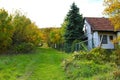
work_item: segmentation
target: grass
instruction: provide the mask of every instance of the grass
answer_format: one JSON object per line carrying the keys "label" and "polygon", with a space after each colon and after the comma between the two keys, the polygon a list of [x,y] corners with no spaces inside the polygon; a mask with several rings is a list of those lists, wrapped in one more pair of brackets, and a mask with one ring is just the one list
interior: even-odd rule
{"label": "grass", "polygon": [[[108,63],[106,63],[102,65],[97,64],[92,61],[91,61],[84,59],[81,60],[73,59],[73,55],[72,57],[71,54],[66,54],[62,52],[60,52],[50,48],[39,48],[33,53],[29,54],[25,54],[9,55],[0,55],[0,80],[119,80],[120,75],[120,71],[116,69],[116,68],[114,64]],[[62,64],[65,62],[61,62],[67,60],[69,61],[65,63],[66,65],[66,66]],[[114,79],[113,70],[115,74],[115,76],[118,78]],[[116,70],[114,71],[115,68]],[[65,68],[67,69],[64,69]]]}
{"label": "grass", "polygon": [[9,56],[11,55],[1,56],[0,59],[0,80],[66,80],[66,77],[64,72],[61,66],[61,63],[64,58],[68,55],[61,52],[59,52],[53,49],[48,48],[44,49],[46,48],[39,48],[35,53],[31,54],[21,54],[15,55]]}

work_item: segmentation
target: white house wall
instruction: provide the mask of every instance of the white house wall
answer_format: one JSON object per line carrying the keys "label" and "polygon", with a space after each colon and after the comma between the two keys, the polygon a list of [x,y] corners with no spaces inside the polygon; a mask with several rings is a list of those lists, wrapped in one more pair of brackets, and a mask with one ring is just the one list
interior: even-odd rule
{"label": "white house wall", "polygon": [[[120,32],[117,32],[117,37],[120,37]],[[118,44],[120,45],[120,41]]]}
{"label": "white house wall", "polygon": [[100,43],[99,38],[98,32],[96,31],[94,32],[93,33],[93,41],[94,47],[98,47]]}
{"label": "white house wall", "polygon": [[85,20],[85,26],[84,26],[86,30],[86,33],[85,31],[87,38],[88,36],[88,49],[92,49],[92,43],[93,45],[92,40],[92,35],[91,28],[88,22]]}
{"label": "white house wall", "polygon": [[105,49],[114,49],[114,45],[111,41],[109,37],[110,36],[112,35],[114,39],[116,37],[115,34],[109,34],[105,33],[107,34],[103,33],[100,33],[99,36],[99,44],[100,42],[100,35],[107,35],[107,39],[108,43],[106,44],[102,44],[101,47]]}

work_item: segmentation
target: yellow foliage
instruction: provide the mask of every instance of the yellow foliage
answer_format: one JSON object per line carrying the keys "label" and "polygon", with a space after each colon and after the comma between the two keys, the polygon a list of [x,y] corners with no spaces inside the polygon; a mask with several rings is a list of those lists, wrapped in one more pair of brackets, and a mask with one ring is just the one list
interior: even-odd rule
{"label": "yellow foliage", "polygon": [[115,31],[116,30],[120,29],[120,0],[104,0],[104,4],[106,7],[104,11],[104,14],[109,16],[112,23],[114,26]]}
{"label": "yellow foliage", "polygon": [[18,44],[19,42],[19,44],[25,42],[29,43],[33,43],[34,45],[38,45],[39,44],[41,40],[41,36],[40,35],[41,33],[39,29],[35,24],[36,23],[31,22],[31,20],[25,16],[19,13],[16,13],[14,18],[13,21],[13,22],[15,29],[13,38],[14,44]]}
{"label": "yellow foliage", "polygon": [[11,40],[13,33],[14,29],[11,23],[12,17],[10,16],[9,15],[7,11],[3,9],[0,9],[0,53],[6,51],[8,47],[9,47],[12,42],[12,38]]}
{"label": "yellow foliage", "polygon": [[118,44],[120,41],[120,36],[116,38],[112,41],[114,44]]}
{"label": "yellow foliage", "polygon": [[50,34],[50,39],[52,43],[58,43],[62,40],[61,39],[60,29],[53,29]]}

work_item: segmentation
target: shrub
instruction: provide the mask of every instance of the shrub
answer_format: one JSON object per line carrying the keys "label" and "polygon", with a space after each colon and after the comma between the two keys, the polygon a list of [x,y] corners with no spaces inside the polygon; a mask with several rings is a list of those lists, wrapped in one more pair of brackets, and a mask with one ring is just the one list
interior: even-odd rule
{"label": "shrub", "polygon": [[115,50],[113,52],[114,59],[116,64],[119,66],[120,66],[120,46],[117,46]]}
{"label": "shrub", "polygon": [[33,50],[34,50],[35,46],[31,43],[23,43],[19,44],[18,46],[18,44],[14,46],[13,52],[14,51],[16,53],[28,53]]}
{"label": "shrub", "polygon": [[13,32],[14,30],[12,29],[14,29],[11,23],[12,19],[12,15],[11,17],[5,9],[0,9],[0,55],[2,53],[6,53],[6,52],[10,46],[12,42],[12,38]]}
{"label": "shrub", "polygon": [[[105,51],[107,50],[97,47],[99,48],[95,48],[90,51],[88,55],[90,55],[89,59],[90,57],[90,60],[96,61],[94,62],[99,63],[107,62],[107,58],[110,57],[106,55],[109,54]],[[87,58],[88,58],[88,57],[87,56]]]}
{"label": "shrub", "polygon": [[117,70],[113,72],[114,77],[116,80],[120,79],[120,70]]}
{"label": "shrub", "polygon": [[115,54],[113,54],[108,50],[103,49],[99,48],[96,48],[92,49],[92,50],[88,52],[82,51],[78,52],[74,52],[71,57],[65,60],[64,61],[63,67],[66,74],[69,80],[79,80],[88,79],[92,78],[91,80],[93,80],[93,77],[96,80],[96,79],[99,80],[114,80],[114,79],[116,80],[114,76],[117,75],[117,80],[119,76],[119,74],[110,74],[114,72],[112,71],[117,68],[116,63],[115,65],[114,61],[116,58],[117,57],[113,55]]}
{"label": "shrub", "polygon": [[73,61],[69,60],[65,60],[67,61],[63,63],[67,63],[63,65],[65,65],[64,70],[68,79],[71,80],[79,80],[80,79],[81,80],[81,78],[90,78],[97,75],[105,73],[109,73],[108,72],[113,69],[112,68],[109,64],[105,64],[99,65],[101,64],[97,64],[93,61],[83,60],[71,60]]}
{"label": "shrub", "polygon": [[92,60],[96,63],[102,64],[106,62],[110,62],[112,59],[111,60],[112,56],[111,58],[111,53],[108,53],[107,50],[99,48],[95,48],[90,51],[89,52],[85,51],[75,52],[73,55],[74,59],[78,60],[83,59]]}

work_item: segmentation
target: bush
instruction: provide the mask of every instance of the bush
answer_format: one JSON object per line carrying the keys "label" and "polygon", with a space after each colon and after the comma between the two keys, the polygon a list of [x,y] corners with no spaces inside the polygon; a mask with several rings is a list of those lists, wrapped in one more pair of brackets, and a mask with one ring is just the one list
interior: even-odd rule
{"label": "bush", "polygon": [[69,60],[69,59],[65,61],[64,64],[66,66],[63,67],[67,77],[69,80],[81,80],[83,78],[92,78],[94,76],[101,74],[107,73],[111,71],[113,67],[110,66],[110,64],[101,64],[103,65],[94,63],[94,61],[82,60]]}
{"label": "bush", "polygon": [[12,40],[13,30],[14,32],[13,27],[11,23],[13,22],[11,22],[12,20],[12,15],[11,17],[5,9],[0,9],[0,55],[2,53],[6,53],[6,52],[11,44],[12,42]]}
{"label": "bush", "polygon": [[115,50],[113,51],[114,59],[115,63],[119,66],[120,66],[120,46],[117,46]]}
{"label": "bush", "polygon": [[115,68],[116,69],[118,68],[116,64],[115,63],[116,56],[111,52],[108,50],[103,49],[99,48],[95,48],[93,49],[92,50],[88,52],[82,51],[78,52],[74,52],[71,57],[65,60],[64,59],[63,66],[63,67],[67,77],[68,77],[69,80],[81,80],[88,79],[95,80],[93,79],[98,80],[115,80],[119,78],[120,74],[117,70],[117,72],[113,72]]}
{"label": "bush", "polygon": [[109,62],[109,57],[110,53],[109,53],[104,49],[97,47],[99,48],[96,48],[92,49],[89,53],[89,55],[91,55],[92,60],[96,62],[97,63],[102,63]]}
{"label": "bush", "polygon": [[109,52],[108,54],[107,50],[99,48],[96,48],[92,49],[92,50],[88,52],[84,51],[77,52],[73,54],[74,59],[79,60],[81,59],[92,60],[96,63],[103,64],[106,62],[110,62],[112,57],[111,58],[111,53]]}
{"label": "bush", "polygon": [[113,72],[114,77],[116,80],[120,79],[120,70],[117,70]]}
{"label": "bush", "polygon": [[33,49],[34,51],[35,46],[31,43],[22,43],[20,44],[18,46],[18,44],[14,46],[13,52],[14,51],[16,53],[28,53],[32,51]]}

